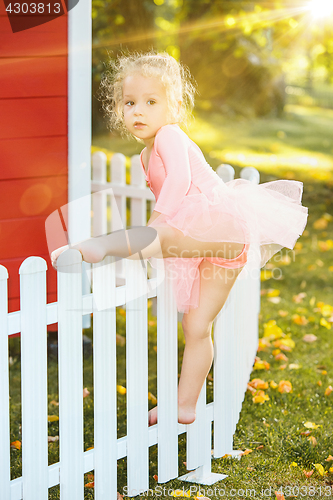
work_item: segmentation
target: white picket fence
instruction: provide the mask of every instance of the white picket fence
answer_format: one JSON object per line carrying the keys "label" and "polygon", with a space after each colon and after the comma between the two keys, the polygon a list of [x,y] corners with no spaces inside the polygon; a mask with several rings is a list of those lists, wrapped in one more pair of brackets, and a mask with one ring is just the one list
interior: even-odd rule
{"label": "white picket fence", "polygon": [[[177,349],[177,310],[170,280],[161,278],[159,268],[150,279],[143,271],[141,262],[127,259],[117,262],[110,256],[101,263],[92,266],[92,293],[82,295],[82,256],[77,250],[68,250],[58,258],[58,299],[56,303],[46,304],[46,263],[41,257],[29,257],[20,266],[20,311],[7,314],[7,270],[0,265],[0,470],[1,500],[47,500],[48,488],[60,484],[60,500],[84,500],[84,473],[94,470],[96,500],[115,500],[117,496],[117,460],[127,456],[127,495],[134,496],[149,489],[149,447],[158,443],[158,484],[178,477],[178,436],[186,431],[186,462],[189,473],[179,479],[204,484],[211,484],[227,476],[211,473],[212,443],[212,422],[214,423],[213,455],[216,459],[228,453],[237,456],[237,451],[233,451],[233,437],[258,346],[259,276],[252,273],[235,284],[224,307],[214,322],[214,401],[206,405],[206,383],[199,397],[196,422],[189,425],[178,424],[177,417],[178,354]],[[131,186],[125,186],[125,165],[123,155],[114,155],[112,165],[112,184],[108,186],[102,176],[93,182],[93,190],[112,187],[121,219],[114,222],[113,230],[126,226],[126,196],[131,196],[131,225],[146,225],[146,200],[153,200],[152,195],[144,185],[143,173],[138,170],[138,156],[132,160]],[[8,336],[21,331],[22,477],[10,480]],[[59,424],[60,462],[48,466],[47,343],[47,325],[58,321]],[[82,316],[93,313],[94,449],[83,452],[83,423]],[[116,309],[119,305],[126,309],[126,365],[127,435],[117,439]],[[157,394],[159,414],[158,424],[148,428],[148,374],[147,299],[157,297]],[[100,192],[94,199],[94,235],[103,233],[107,225],[106,216],[96,218],[100,206],[105,208],[106,192]],[[105,158],[99,152],[93,159],[102,174],[105,169]],[[244,169],[243,174],[257,180],[257,171]],[[124,284],[115,286],[119,265]],[[229,175],[227,167],[221,169],[223,175]],[[119,176],[114,178],[114,164]]]}

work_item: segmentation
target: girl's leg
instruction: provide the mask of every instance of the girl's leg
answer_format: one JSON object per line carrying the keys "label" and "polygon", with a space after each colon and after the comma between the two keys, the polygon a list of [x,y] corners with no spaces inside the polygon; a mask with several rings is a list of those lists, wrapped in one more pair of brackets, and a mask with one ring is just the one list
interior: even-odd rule
{"label": "girl's leg", "polygon": [[[178,422],[186,424],[192,423],[195,419],[196,413],[196,405],[201,389],[212,364],[213,356],[213,346],[211,336],[211,330],[213,321],[223,306],[236,279],[243,268],[229,269],[216,266],[204,259],[199,266],[200,276],[200,296],[198,309],[191,309],[188,313],[183,315],[182,325],[186,341],[181,372],[178,389]],[[157,422],[157,406],[149,412],[149,424],[152,425]]]}
{"label": "girl's leg", "polygon": [[[167,225],[154,227],[150,226],[143,226],[119,230],[106,235],[86,240],[71,246],[71,248],[76,248],[81,252],[85,261],[92,263],[100,262],[107,255],[111,255],[122,258],[128,258],[136,260],[149,258],[153,256],[157,258],[180,257],[184,258],[199,257],[220,257],[230,259],[237,257],[241,252],[244,245],[240,243],[204,242],[196,240],[188,236],[184,236],[181,231]],[[60,254],[66,247],[61,247],[52,253],[52,262],[56,263],[56,260]]]}

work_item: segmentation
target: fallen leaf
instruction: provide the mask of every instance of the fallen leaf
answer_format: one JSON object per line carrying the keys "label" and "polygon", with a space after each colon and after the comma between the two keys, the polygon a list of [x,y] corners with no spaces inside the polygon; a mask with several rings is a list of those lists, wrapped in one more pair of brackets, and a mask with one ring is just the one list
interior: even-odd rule
{"label": "fallen leaf", "polygon": [[256,470],[252,467],[247,467],[247,470],[252,471]]}
{"label": "fallen leaf", "polygon": [[295,342],[289,337],[284,337],[286,338],[279,339],[273,342],[273,345],[276,347],[281,348],[279,349],[284,350],[288,351],[294,348],[295,346]]}
{"label": "fallen leaf", "polygon": [[186,491],[178,489],[177,490],[173,490],[170,495],[170,496],[177,497],[190,497],[190,492],[188,491]]}
{"label": "fallen leaf", "polygon": [[86,479],[89,483],[90,482],[94,481],[94,474],[90,473],[87,473],[86,475]]}
{"label": "fallen leaf", "polygon": [[288,357],[284,354],[280,352],[279,354],[275,355],[275,360],[279,360],[277,361],[281,360],[286,361],[288,360]]}
{"label": "fallen leaf", "polygon": [[331,323],[328,322],[325,318],[321,318],[320,321],[320,325],[330,330],[332,327]]}
{"label": "fallen leaf", "polygon": [[329,385],[326,389],[324,395],[327,396],[328,396],[332,393],[333,389],[331,385]]}
{"label": "fallen leaf", "polygon": [[265,324],[264,325],[264,335],[262,336],[267,337],[273,339],[277,339],[283,336],[284,334],[281,328],[277,325],[275,320],[270,320]]}
{"label": "fallen leaf", "polygon": [[94,488],[94,482],[89,482],[85,484],[84,487],[89,488]]}
{"label": "fallen leaf", "polygon": [[59,436],[58,435],[56,436],[48,436],[48,442],[54,442],[59,440]]}
{"label": "fallen leaf", "polygon": [[284,364],[279,366],[279,370],[283,370],[286,369],[287,365],[288,364]]}
{"label": "fallen leaf", "polygon": [[157,403],[157,398],[150,392],[148,392],[148,401],[149,399],[152,403],[152,404],[156,405]]}
{"label": "fallen leaf", "polygon": [[292,298],[293,302],[298,303],[302,303],[304,298],[308,295],[307,294],[306,292],[302,292],[298,294],[293,296]]}
{"label": "fallen leaf", "polygon": [[283,310],[279,310],[278,313],[281,317],[285,317],[289,314],[288,311]]}
{"label": "fallen leaf", "polygon": [[292,314],[292,319],[295,324],[303,326],[307,325],[309,321],[308,321],[304,315],[300,316],[299,314],[294,314],[293,316]]}
{"label": "fallen leaf", "polygon": [[277,304],[281,302],[281,298],[279,297],[270,297],[272,298],[268,298],[267,300],[272,303]]}
{"label": "fallen leaf", "polygon": [[327,475],[327,471],[325,471],[324,467],[320,464],[313,464],[316,469],[321,476],[326,475]]}
{"label": "fallen leaf", "polygon": [[261,393],[256,395],[252,398],[253,402],[253,403],[258,404],[258,403],[262,404],[270,399],[269,396],[262,391],[258,391]]}
{"label": "fallen leaf", "polygon": [[314,470],[309,471],[303,470],[304,475],[308,478],[311,477],[312,473],[313,475]]}
{"label": "fallen leaf", "polygon": [[260,449],[264,448],[264,445],[260,445],[255,449]]}
{"label": "fallen leaf", "polygon": [[266,281],[270,279],[273,275],[272,271],[266,269],[262,269],[260,273],[260,280],[262,281]]}
{"label": "fallen leaf", "polygon": [[11,441],[10,446],[12,448],[16,448],[14,449],[20,450],[21,448],[21,441],[17,440],[12,442]]}
{"label": "fallen leaf", "polygon": [[49,403],[56,406],[59,406],[59,402],[58,402],[54,400],[53,400]]}
{"label": "fallen leaf", "polygon": [[256,379],[253,379],[247,384],[256,389],[267,389],[268,387],[268,382],[266,382],[258,378],[254,378]]}
{"label": "fallen leaf", "polygon": [[125,345],[126,341],[125,337],[119,334],[116,334],[116,345],[123,346]]}
{"label": "fallen leaf", "polygon": [[278,386],[278,385],[275,381],[271,380],[270,382],[270,386],[272,389],[276,389]]}
{"label": "fallen leaf", "polygon": [[86,388],[84,388],[83,391],[83,398],[84,398],[90,395],[90,391]]}
{"label": "fallen leaf", "polygon": [[54,422],[59,420],[59,416],[55,415],[48,415],[48,422]]}
{"label": "fallen leaf", "polygon": [[281,380],[279,383],[278,387],[278,391],[281,393],[288,393],[292,392],[292,385],[290,381],[286,380]]}
{"label": "fallen leaf", "polygon": [[154,478],[157,482],[158,481],[158,477],[155,473],[155,475],[153,475],[153,480]]}
{"label": "fallen leaf", "polygon": [[117,385],[117,392],[122,395],[126,394],[126,388],[120,385]]}
{"label": "fallen leaf", "polygon": [[321,217],[320,218],[316,220],[313,224],[314,229],[326,229],[328,224],[328,222],[325,218]]}
{"label": "fallen leaf", "polygon": [[117,500],[123,500],[123,495],[121,495],[118,491],[117,493]]}
{"label": "fallen leaf", "polygon": [[317,445],[317,441],[315,437],[313,436],[309,436],[307,439],[309,440],[312,446],[316,446]]}
{"label": "fallen leaf", "polygon": [[244,456],[249,454],[254,450],[250,449],[245,449],[245,451],[241,453],[240,452],[240,456]]}
{"label": "fallen leaf", "polygon": [[289,465],[292,467],[296,467],[299,465],[295,462],[293,462]]}
{"label": "fallen leaf", "polygon": [[304,431],[299,434],[304,435],[306,436],[310,435],[312,431],[310,430],[306,430],[308,431]]}
{"label": "fallen leaf", "polygon": [[327,459],[324,460],[326,461],[332,461],[333,460],[333,456],[331,455],[330,454],[327,458]]}
{"label": "fallen leaf", "polygon": [[284,494],[280,492],[276,491],[274,492],[276,496],[276,499],[278,500],[285,500]]}
{"label": "fallen leaf", "polygon": [[303,336],[302,340],[305,342],[311,343],[316,341],[317,339],[317,337],[313,334],[307,334]]}
{"label": "fallen leaf", "polygon": [[300,369],[301,367],[301,365],[294,363],[290,364],[289,363],[288,369],[292,370],[293,369]]}
{"label": "fallen leaf", "polygon": [[304,423],[304,426],[309,429],[316,429],[321,426],[319,425],[321,424],[316,424],[312,422],[308,421]]}
{"label": "fallen leaf", "polygon": [[318,386],[322,386],[322,381],[320,380],[318,380],[317,383]]}

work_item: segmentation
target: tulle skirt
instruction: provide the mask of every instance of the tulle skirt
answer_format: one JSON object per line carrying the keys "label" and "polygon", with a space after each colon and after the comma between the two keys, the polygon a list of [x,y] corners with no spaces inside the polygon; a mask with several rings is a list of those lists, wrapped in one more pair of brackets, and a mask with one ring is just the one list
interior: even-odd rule
{"label": "tulle skirt", "polygon": [[[237,179],[226,183],[222,181],[217,183],[208,194],[202,192],[185,196],[176,211],[170,216],[161,213],[150,225],[155,227],[168,225],[197,240],[208,242],[221,242],[221,248],[225,249],[228,243],[241,243],[245,246],[239,259],[211,259],[212,262],[223,267],[235,268],[244,266],[247,271],[262,267],[273,255],[284,247],[292,249],[306,226],[308,209],[301,204],[303,186],[301,182],[289,180],[278,180],[257,185],[245,179]],[[190,309],[199,307],[200,293],[200,273],[198,268],[204,257],[156,259],[152,257],[148,260],[154,269],[163,266],[172,278],[178,311],[187,313]]]}

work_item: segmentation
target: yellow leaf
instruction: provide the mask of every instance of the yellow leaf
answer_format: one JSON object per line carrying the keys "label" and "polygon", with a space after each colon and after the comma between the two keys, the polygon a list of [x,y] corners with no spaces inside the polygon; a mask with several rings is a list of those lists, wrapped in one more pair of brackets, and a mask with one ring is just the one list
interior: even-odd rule
{"label": "yellow leaf", "polygon": [[291,370],[294,369],[300,369],[301,367],[301,365],[294,363],[293,364],[289,364],[288,368]]}
{"label": "yellow leaf", "polygon": [[[291,338],[287,337],[285,337],[285,338],[274,341],[273,344],[274,346],[279,348],[283,350],[288,350],[293,348],[295,347],[295,343]],[[286,348],[287,346],[287,349]]]}
{"label": "yellow leaf", "polygon": [[332,327],[331,323],[329,323],[323,318],[321,318],[320,321],[320,325],[325,327],[326,328],[330,330]]}
{"label": "yellow leaf", "polygon": [[313,464],[316,469],[321,476],[326,475],[327,473],[324,468],[321,464]]}
{"label": "yellow leaf", "polygon": [[282,329],[277,325],[275,320],[271,320],[267,322],[269,323],[264,324],[264,337],[270,337],[273,339],[277,339],[283,336],[284,335]]}
{"label": "yellow leaf", "polygon": [[312,422],[308,421],[304,423],[304,426],[309,429],[315,429],[321,426],[319,425],[321,424],[316,424]]}
{"label": "yellow leaf", "polygon": [[152,404],[156,405],[157,403],[157,398],[150,392],[148,392],[148,400],[151,400]]}
{"label": "yellow leaf", "polygon": [[322,218],[317,219],[313,224],[314,229],[326,229],[328,224],[328,222],[324,217],[320,217]]}
{"label": "yellow leaf", "polygon": [[59,420],[59,416],[55,415],[48,415],[48,422],[54,422]]}
{"label": "yellow leaf", "polygon": [[117,392],[122,395],[126,394],[126,388],[120,385],[117,385]]}
{"label": "yellow leaf", "polygon": [[252,402],[257,404],[258,403],[262,404],[270,399],[268,395],[266,394],[257,394],[251,399],[254,401]]}
{"label": "yellow leaf", "polygon": [[269,289],[267,292],[267,297],[276,297],[280,295],[280,290],[276,289]]}
{"label": "yellow leaf", "polygon": [[290,465],[290,466],[295,467],[299,466],[298,465],[296,462],[292,462]]}
{"label": "yellow leaf", "polygon": [[330,467],[329,470],[330,473],[333,473],[333,467]]}
{"label": "yellow leaf", "polygon": [[320,380],[318,380],[317,383],[318,386],[322,386],[322,381]]}
{"label": "yellow leaf", "polygon": [[177,497],[190,497],[190,492],[188,491],[186,491],[178,489],[177,490],[173,490],[170,495],[170,496]]}
{"label": "yellow leaf", "polygon": [[283,310],[279,310],[278,313],[281,317],[286,317],[288,315],[288,311]]}
{"label": "yellow leaf", "polygon": [[88,482],[90,483],[86,483],[84,486],[84,487],[89,488],[94,488],[94,482]]}
{"label": "yellow leaf", "polygon": [[270,341],[266,338],[259,338],[259,340],[257,352],[264,351],[266,351],[268,347],[272,346],[271,345]]}
{"label": "yellow leaf", "polygon": [[332,393],[333,389],[331,385],[329,385],[326,389],[324,395],[327,396],[328,396]]}
{"label": "yellow leaf", "polygon": [[276,499],[278,500],[285,500],[284,494],[280,492],[276,491],[274,492],[276,496]]}
{"label": "yellow leaf", "polygon": [[272,271],[264,269],[265,270],[261,270],[260,276],[260,280],[262,281],[266,281],[271,278],[272,278],[273,274]]}
{"label": "yellow leaf", "polygon": [[303,472],[307,478],[311,477],[312,473],[313,475],[314,470],[308,471],[303,470]]}
{"label": "yellow leaf", "polygon": [[327,371],[326,370],[322,370],[321,374],[323,375],[327,375]]}
{"label": "yellow leaf", "polygon": [[276,389],[278,386],[277,382],[276,384],[275,381],[271,380],[270,382],[270,386],[272,389]]}

